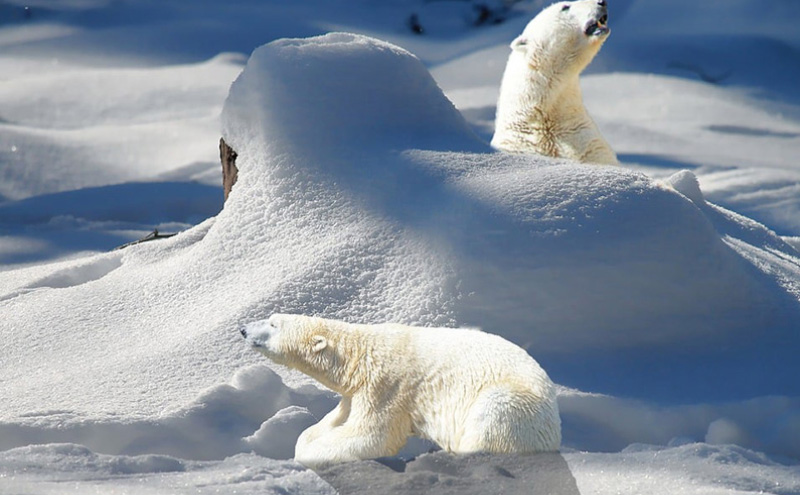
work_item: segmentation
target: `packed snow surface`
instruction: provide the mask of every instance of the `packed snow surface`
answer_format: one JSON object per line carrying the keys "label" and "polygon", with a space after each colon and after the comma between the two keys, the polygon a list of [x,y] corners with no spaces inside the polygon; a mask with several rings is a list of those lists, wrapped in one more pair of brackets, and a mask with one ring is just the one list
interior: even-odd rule
{"label": "packed snow surface", "polygon": [[[354,465],[318,476],[290,461],[296,437],[337,402],[333,394],[253,353],[242,342],[237,328],[281,310],[363,322],[397,321],[423,325],[478,326],[524,346],[560,385],[566,466],[581,493],[800,493],[800,397],[797,352],[800,336],[800,193],[800,115],[791,83],[800,72],[799,42],[787,1],[734,1],[723,7],[618,0],[610,5],[612,36],[584,81],[585,103],[625,165],[613,169],[493,152],[487,145],[507,45],[541,4],[524,2],[501,25],[474,29],[459,21],[435,23],[464,4],[370,3],[226,4],[215,21],[193,5],[88,1],[35,5],[28,15],[14,2],[0,7],[14,22],[1,26],[0,148],[0,390],[0,493],[185,493],[235,489],[245,493],[333,493],[334,487],[356,493],[364,476],[388,493],[487,486],[510,482],[505,474],[534,469],[523,460],[455,460],[440,454]],[[220,133],[238,153],[239,180],[222,211],[216,146]],[[318,34],[335,28],[368,32],[396,43],[345,33],[276,41],[255,50],[242,71],[243,53],[275,37]],[[413,9],[429,29],[427,38],[406,34],[403,19]],[[111,251],[155,228],[178,236]],[[415,441],[403,458],[425,452],[431,445]]]}

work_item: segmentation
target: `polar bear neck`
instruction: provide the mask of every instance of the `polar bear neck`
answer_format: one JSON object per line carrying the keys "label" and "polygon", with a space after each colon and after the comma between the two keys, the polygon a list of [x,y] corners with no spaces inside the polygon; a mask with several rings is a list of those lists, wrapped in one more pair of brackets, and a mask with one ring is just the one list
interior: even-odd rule
{"label": "polar bear neck", "polygon": [[586,122],[591,120],[583,105],[583,101],[579,83],[579,71],[572,69],[563,71],[556,75],[529,66],[525,60],[514,63],[510,61],[502,82],[496,117],[496,130],[492,145],[498,148],[512,150],[534,150],[545,155],[556,157],[580,158],[569,154],[562,146],[564,134]]}
{"label": "polar bear neck", "polygon": [[538,16],[519,38],[512,43],[512,50],[502,79],[496,114],[495,131],[491,144],[495,148],[510,152],[535,153],[558,158],[567,158],[582,162],[618,164],[615,153],[603,138],[584,106],[578,77],[599,51],[603,43],[602,39],[586,41],[581,38],[536,35]]}
{"label": "polar bear neck", "polygon": [[[399,336],[389,330],[378,333],[368,325],[348,325],[332,320],[325,320],[329,328],[318,326],[308,329],[299,337],[299,341],[306,341],[313,336],[320,335],[328,339],[328,348],[320,355],[302,353],[290,353],[284,364],[311,377],[333,391],[345,397],[352,397],[356,391],[363,390],[371,383],[369,375],[381,372],[387,362],[398,358],[391,353],[392,347],[401,344],[390,342]],[[302,344],[289,345],[296,349],[304,349]]]}

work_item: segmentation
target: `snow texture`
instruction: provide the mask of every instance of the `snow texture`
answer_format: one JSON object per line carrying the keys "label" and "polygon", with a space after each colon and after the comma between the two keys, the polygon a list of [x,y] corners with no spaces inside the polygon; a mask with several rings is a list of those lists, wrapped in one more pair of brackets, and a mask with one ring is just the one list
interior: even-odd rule
{"label": "snow texture", "polygon": [[[290,461],[298,434],[337,403],[335,395],[282,368],[274,368],[244,345],[236,329],[280,310],[365,322],[393,320],[424,325],[479,326],[524,346],[560,385],[566,464],[581,493],[800,493],[800,392],[797,380],[800,309],[800,114],[795,86],[800,72],[798,21],[792,0],[658,3],[630,0],[609,1],[611,37],[581,83],[586,105],[622,162],[622,168],[600,168],[538,158],[502,155],[489,149],[497,91],[509,43],[543,3],[521,2],[502,24],[474,28],[445,14],[463,10],[464,3],[316,1],[284,2],[74,2],[6,2],[0,12],[0,254],[0,493],[333,493],[333,486],[401,493],[420,488],[445,493],[526,479],[525,460],[452,459],[413,441],[400,458],[358,463],[319,476]],[[221,112],[222,135],[239,153],[240,178],[223,210],[217,159]],[[240,76],[246,53],[274,38],[316,35],[333,29],[369,33],[393,43],[342,33],[319,38],[284,40],[256,49]],[[179,236],[110,251],[155,229]],[[429,29],[424,37],[408,32],[405,23],[414,10]]]}
{"label": "snow texture", "polygon": [[162,455],[116,456],[97,454],[83,446],[72,444],[30,445],[0,453],[0,491],[6,493],[54,495],[115,494],[148,495],[161,493],[182,494],[210,494],[223,492],[243,494],[308,494],[333,495],[338,492],[312,472],[291,461],[279,461],[252,454],[239,454],[217,462],[190,461]]}

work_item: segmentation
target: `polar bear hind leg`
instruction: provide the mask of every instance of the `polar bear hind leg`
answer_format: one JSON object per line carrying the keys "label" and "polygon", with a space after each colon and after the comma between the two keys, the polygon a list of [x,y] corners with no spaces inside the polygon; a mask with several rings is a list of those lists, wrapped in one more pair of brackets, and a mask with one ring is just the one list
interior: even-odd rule
{"label": "polar bear hind leg", "polygon": [[525,453],[557,451],[561,442],[559,413],[552,409],[547,402],[527,388],[522,389],[514,387],[496,387],[483,392],[472,406],[465,422],[464,433],[456,449],[457,453],[483,452],[498,453]]}

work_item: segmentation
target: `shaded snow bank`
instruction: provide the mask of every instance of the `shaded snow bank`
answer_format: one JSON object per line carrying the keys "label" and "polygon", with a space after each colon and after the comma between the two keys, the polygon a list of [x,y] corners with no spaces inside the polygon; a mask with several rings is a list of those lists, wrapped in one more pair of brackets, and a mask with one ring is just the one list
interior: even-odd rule
{"label": "shaded snow bank", "polygon": [[[704,195],[708,200],[761,222],[783,235],[796,235],[800,230],[800,176],[796,157],[800,155],[800,107],[792,103],[767,101],[761,93],[673,77],[633,73],[594,74],[585,78],[582,87],[589,109],[627,167],[645,171],[649,176],[664,177],[683,169],[690,169],[699,178]],[[738,62],[738,67],[748,67],[747,73],[763,74],[757,69]],[[484,97],[471,105],[480,106],[488,100]],[[784,76],[786,81],[794,81],[790,76]]]}
{"label": "shaded snow bank", "polygon": [[800,433],[800,399],[785,397],[763,397],[727,403],[699,403],[683,405],[659,405],[642,401],[562,389],[559,394],[559,404],[566,447],[579,448],[583,450],[613,452],[635,443],[644,443],[656,445],[678,445],[694,442],[705,442],[718,445],[734,444],[756,450],[794,458],[798,457],[797,440]]}
{"label": "shaded snow bank", "polygon": [[146,235],[156,228],[164,232],[181,231],[219,212],[222,204],[217,157],[218,118],[229,84],[241,67],[242,57],[225,53],[199,64],[156,68],[90,68],[65,64],[57,70],[40,69],[24,75],[5,51],[0,63],[10,63],[15,77],[5,81],[0,96],[0,229],[0,270],[27,263],[49,261],[78,253],[109,250]]}
{"label": "shaded snow bank", "polygon": [[[9,165],[0,168],[0,198],[18,200],[37,195],[173,176],[218,185],[218,169],[208,158],[215,156],[218,116],[226,88],[241,66],[241,56],[227,54],[195,65],[139,69],[103,68],[99,69],[75,68],[57,73],[37,73],[8,80],[0,96],[3,113],[0,120],[0,158]],[[36,164],[36,174],[31,173],[25,164]]]}
{"label": "shaded snow bank", "polygon": [[[675,403],[742,402],[762,395],[797,396],[798,293],[791,288],[800,277],[798,253],[763,226],[702,201],[687,174],[674,188],[629,171],[495,153],[479,141],[414,56],[392,45],[356,35],[335,34],[308,40],[283,40],[258,49],[233,87],[223,113],[223,136],[239,153],[240,178],[220,215],[172,239],[130,247],[115,254],[4,273],[0,298],[0,351],[9,358],[0,369],[0,440],[5,448],[36,442],[80,442],[100,452],[134,454],[155,453],[200,459],[219,458],[244,450],[285,457],[302,427],[333,404],[331,398],[312,389],[298,389],[308,381],[278,368],[285,384],[263,368],[237,384],[220,386],[247,364],[266,363],[242,343],[236,328],[280,310],[362,322],[398,321],[426,325],[476,325],[527,347],[558,383],[594,392]],[[757,401],[739,417],[723,408],[651,433],[658,414],[617,426],[605,436],[590,436],[584,427],[602,428],[624,413],[640,418],[627,402],[612,402],[598,411],[593,398],[577,398],[565,409],[565,443],[578,448],[615,449],[628,443],[706,434],[713,421],[728,417],[767,449],[800,457],[800,435],[790,414],[785,427],[764,431],[743,420],[781,409],[773,403]],[[718,423],[709,440],[725,439],[725,423]],[[72,282],[59,284],[60,274],[70,274]],[[771,435],[788,439],[785,443],[762,438]]]}

